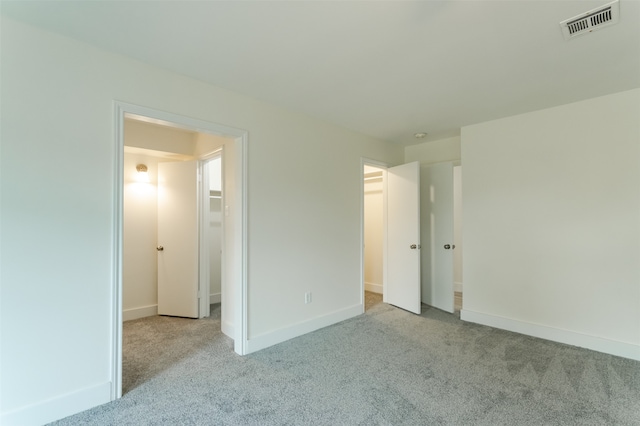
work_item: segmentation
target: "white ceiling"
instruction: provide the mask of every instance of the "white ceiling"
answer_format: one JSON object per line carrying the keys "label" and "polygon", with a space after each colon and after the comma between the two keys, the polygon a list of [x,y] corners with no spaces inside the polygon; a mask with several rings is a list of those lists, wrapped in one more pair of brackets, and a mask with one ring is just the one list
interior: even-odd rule
{"label": "white ceiling", "polygon": [[[457,134],[462,126],[629,89],[640,87],[640,0],[620,0],[621,23],[565,42],[558,23],[609,1],[527,1],[255,1],[1,1],[3,14],[86,42],[170,70],[383,139],[405,145]],[[427,139],[415,140],[412,135],[417,132],[429,132]]]}

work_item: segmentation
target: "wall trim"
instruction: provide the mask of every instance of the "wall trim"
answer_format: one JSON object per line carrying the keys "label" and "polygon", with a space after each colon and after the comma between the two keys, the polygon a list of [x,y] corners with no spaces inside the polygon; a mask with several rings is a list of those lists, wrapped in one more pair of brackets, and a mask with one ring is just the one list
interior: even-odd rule
{"label": "wall trim", "polygon": [[540,338],[557,342],[580,347],[604,353],[640,361],[640,345],[612,340],[571,331],[556,328],[482,313],[463,309],[460,317],[462,320]]}
{"label": "wall trim", "polygon": [[283,342],[334,324],[359,315],[363,313],[363,305],[359,303],[355,305],[324,315],[319,316],[305,321],[251,338],[247,341],[247,353],[251,353]]}
{"label": "wall trim", "polygon": [[209,304],[214,304],[221,303],[221,293],[214,293],[209,295]]}
{"label": "wall trim", "polygon": [[365,291],[368,291],[380,294],[384,293],[383,292],[383,288],[382,284],[373,283],[365,282]]}
{"label": "wall trim", "polygon": [[234,325],[232,322],[226,321],[223,318],[221,321],[221,329],[222,333],[229,337],[229,338],[234,339],[235,333]]}
{"label": "wall trim", "polygon": [[151,305],[134,308],[128,309],[124,309],[122,313],[122,317],[123,321],[127,321],[147,317],[152,316],[156,316],[158,311],[157,304],[153,304],[155,305]]}
{"label": "wall trim", "polygon": [[51,398],[37,403],[32,404],[7,412],[2,413],[0,417],[0,424],[7,425],[18,425],[25,426],[46,424],[72,415],[111,401],[112,382],[105,382],[94,386],[89,387],[76,391]]}

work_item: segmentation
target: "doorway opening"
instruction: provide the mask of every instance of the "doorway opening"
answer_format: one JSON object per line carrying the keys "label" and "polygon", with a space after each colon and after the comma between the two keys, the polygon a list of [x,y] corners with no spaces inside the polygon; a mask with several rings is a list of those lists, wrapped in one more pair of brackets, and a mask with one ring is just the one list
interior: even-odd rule
{"label": "doorway opening", "polygon": [[383,255],[384,233],[384,175],[385,169],[365,163],[363,167],[364,179],[363,183],[364,187],[363,213],[364,231],[363,229],[364,251],[364,310],[366,311],[383,302],[384,286]]}
{"label": "doorway opening", "polygon": [[[194,254],[186,257],[188,263],[195,266],[195,287],[189,293],[189,303],[193,313],[178,316],[201,318],[209,316],[211,301],[223,304],[221,330],[233,339],[234,351],[243,356],[246,352],[247,337],[246,328],[246,227],[246,153],[247,135],[245,131],[125,103],[116,102],[116,158],[114,249],[112,348],[112,400],[122,396],[123,320],[156,315],[161,302],[158,275],[164,272],[160,266],[161,257],[168,253],[160,241],[159,222],[154,220],[165,210],[156,203],[162,196],[164,181],[158,173],[165,165],[193,163],[193,178],[185,179],[193,187],[192,203],[171,202],[165,205],[193,204],[191,225],[195,230]],[[144,249],[144,256],[129,260],[124,256],[130,254],[136,243]],[[131,281],[138,284],[143,281],[143,288],[130,288],[126,283]],[[218,232],[218,246],[212,246],[211,238],[215,239],[214,226]],[[219,188],[211,188],[217,172]],[[217,275],[220,290],[212,290]],[[218,255],[219,260],[215,263],[210,256]],[[172,246],[174,253],[183,251]],[[212,224],[214,216],[219,223]],[[212,205],[218,210],[211,212]]]}
{"label": "doorway opening", "polygon": [[[197,330],[203,339],[213,339],[222,328],[222,265],[221,258],[223,233],[222,200],[222,165],[224,144],[234,143],[232,139],[161,124],[151,123],[132,117],[124,117],[123,232],[123,297],[122,301],[123,335],[123,392],[128,392],[153,377],[152,373],[169,367],[190,354],[188,349],[173,350],[169,357],[166,348],[183,346],[183,333],[175,331],[187,329]],[[196,328],[186,322],[209,317],[213,311],[213,317],[207,326],[217,328],[217,334],[202,324]],[[176,317],[172,319],[154,319],[156,315]],[[166,350],[153,349],[162,347]]]}
{"label": "doorway opening", "polygon": [[[205,196],[208,205],[204,205],[204,225],[206,234],[202,242],[204,252],[200,255],[204,260],[204,266],[207,270],[201,272],[208,273],[208,277],[202,277],[204,282],[208,282],[210,286],[204,286],[208,291],[208,302],[201,305],[206,311],[207,306],[211,309],[220,310],[222,302],[222,253],[223,231],[223,217],[222,212],[223,208],[222,159],[222,153],[218,152],[204,163],[202,182],[204,186],[204,190],[209,192]],[[209,316],[212,311],[208,311],[204,316]]]}
{"label": "doorway opening", "polygon": [[[384,302],[420,314],[420,303],[448,312],[458,314],[462,307],[462,219],[461,166],[448,162],[419,166],[417,162],[393,167],[371,160],[363,159],[362,238],[362,264],[363,310],[366,311],[379,303]],[[395,270],[400,274],[391,274],[391,266],[403,265]],[[399,193],[408,197],[400,202]],[[410,224],[418,222],[417,230]],[[411,286],[415,280],[417,287]],[[400,257],[404,262],[397,262]],[[392,229],[390,223],[396,224]]]}
{"label": "doorway opening", "polygon": [[417,314],[421,314],[420,275],[420,224],[419,163],[415,162],[389,167],[385,164],[362,158],[361,168],[362,172],[361,225],[361,284],[363,313],[366,309],[365,300],[367,295],[376,295],[379,301],[381,290],[383,302]]}
{"label": "doorway opening", "polygon": [[[214,285],[219,304],[221,289],[221,265],[220,257],[222,233],[220,211],[222,178],[221,174],[222,146],[230,141],[194,131],[145,122],[132,118],[125,118],[124,127],[123,223],[123,321],[159,314],[193,318],[209,317],[207,305],[197,303],[198,295],[209,296],[211,292],[208,288]],[[203,162],[201,172],[211,179],[201,179],[203,185],[212,180],[218,195],[217,204],[210,200],[210,188],[205,188],[202,198],[198,199],[198,160]],[[168,259],[175,255],[171,249],[180,244],[178,266],[169,264]],[[198,239],[204,242],[216,240],[216,253],[210,250],[211,244],[198,247]],[[175,178],[186,178],[186,188],[176,187]],[[199,274],[198,267],[208,270],[209,274]],[[218,213],[210,213],[211,207],[217,207]],[[198,217],[202,215],[202,226],[198,226]],[[189,194],[174,194],[171,190]],[[186,306],[174,306],[182,301]],[[178,168],[186,166],[186,172]],[[213,214],[216,222],[211,224]]]}

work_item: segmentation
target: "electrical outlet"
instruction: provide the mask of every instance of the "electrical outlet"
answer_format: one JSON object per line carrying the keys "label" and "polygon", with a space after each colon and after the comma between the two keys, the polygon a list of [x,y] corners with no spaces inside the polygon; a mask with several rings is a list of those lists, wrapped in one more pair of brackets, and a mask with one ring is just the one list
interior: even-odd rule
{"label": "electrical outlet", "polygon": [[310,292],[306,292],[305,295],[305,304],[308,304],[312,302],[312,293]]}

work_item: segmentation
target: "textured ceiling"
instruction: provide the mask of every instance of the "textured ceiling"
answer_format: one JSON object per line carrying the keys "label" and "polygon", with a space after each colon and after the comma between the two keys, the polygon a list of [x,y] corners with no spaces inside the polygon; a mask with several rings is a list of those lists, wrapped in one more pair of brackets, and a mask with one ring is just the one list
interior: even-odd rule
{"label": "textured ceiling", "polygon": [[[621,23],[568,41],[563,38],[558,22],[607,3],[602,1],[276,1],[1,1],[1,12],[7,16],[234,91],[319,118],[385,140],[401,144],[411,144],[457,134],[462,126],[640,87],[640,0],[620,0]],[[415,140],[412,135],[417,132],[429,132],[427,139]]]}

